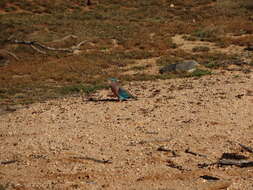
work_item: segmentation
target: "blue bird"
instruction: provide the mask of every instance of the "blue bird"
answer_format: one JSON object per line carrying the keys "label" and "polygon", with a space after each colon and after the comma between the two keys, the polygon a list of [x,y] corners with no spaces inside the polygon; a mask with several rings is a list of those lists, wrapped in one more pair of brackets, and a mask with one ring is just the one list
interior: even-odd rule
{"label": "blue bird", "polygon": [[115,96],[117,96],[118,100],[121,101],[129,99],[138,99],[129,92],[125,89],[120,86],[118,82],[119,82],[119,80],[114,78],[110,78],[108,79],[110,83],[111,84],[109,84],[112,91]]}

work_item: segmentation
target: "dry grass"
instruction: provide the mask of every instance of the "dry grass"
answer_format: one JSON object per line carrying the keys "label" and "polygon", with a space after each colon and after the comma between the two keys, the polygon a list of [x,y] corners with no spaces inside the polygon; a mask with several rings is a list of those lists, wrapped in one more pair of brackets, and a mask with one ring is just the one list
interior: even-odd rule
{"label": "dry grass", "polygon": [[[202,54],[195,57],[190,54],[177,50],[177,46],[172,42],[171,37],[176,34],[191,34],[192,40],[202,40],[214,42],[222,46],[227,46],[231,44],[242,45],[252,44],[252,36],[236,38],[229,38],[226,34],[230,33],[238,35],[253,33],[253,27],[250,20],[252,5],[252,0],[240,0],[236,1],[228,0],[222,1],[204,0],[206,1],[181,0],[174,1],[175,8],[170,7],[170,2],[161,0],[123,1],[108,0],[104,1],[93,1],[93,5],[88,7],[83,1],[77,0],[32,1],[24,0],[20,1],[4,0],[0,2],[0,48],[14,53],[19,57],[18,61],[8,56],[9,64],[0,68],[0,100],[1,104],[28,103],[67,94],[65,87],[70,87],[69,92],[76,93],[87,86],[94,85],[94,89],[105,85],[104,80],[110,76],[120,77],[127,80],[153,80],[162,76],[144,75],[122,76],[121,73],[127,65],[132,64],[137,59],[168,56],[168,51],[174,55],[169,57],[170,62],[180,59],[201,59]],[[52,47],[69,47],[83,40],[88,40],[86,44],[81,47],[81,53],[76,55],[52,52],[47,52],[47,55],[43,55],[27,46],[10,44],[10,39],[29,40],[35,40]],[[54,41],[71,34],[79,38],[58,42]],[[204,58],[206,52],[202,52]],[[143,69],[141,67],[132,69]]]}

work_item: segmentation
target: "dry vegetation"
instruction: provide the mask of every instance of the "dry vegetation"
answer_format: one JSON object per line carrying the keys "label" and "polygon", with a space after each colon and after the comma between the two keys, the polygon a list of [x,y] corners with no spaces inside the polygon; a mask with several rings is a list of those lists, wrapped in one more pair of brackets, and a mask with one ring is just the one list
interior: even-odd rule
{"label": "dry vegetation", "polygon": [[[253,127],[253,102],[252,79],[253,53],[244,47],[253,48],[253,0],[91,0],[92,4],[87,6],[85,0],[0,0],[0,190],[23,189],[113,189],[163,190],[168,189],[199,190],[224,189],[237,190],[252,189],[253,185],[252,159]],[[123,85],[137,96],[139,100],[118,102],[109,99],[109,91],[105,82],[108,77],[116,77],[127,83]],[[172,64],[186,60],[196,60],[201,66],[192,73],[173,73],[159,74],[159,69],[168,64]],[[230,166],[220,164],[223,153],[230,153],[243,157]],[[17,44],[15,40],[38,43],[55,49],[77,47],[67,51],[54,51],[30,44]],[[219,178],[217,181],[200,178],[207,175]],[[88,101],[82,97],[83,93],[87,94]],[[245,149],[239,143],[249,147]],[[245,166],[245,160],[251,165]]]}
{"label": "dry vegetation", "polygon": [[[26,0],[15,1],[11,0],[1,0],[0,5],[0,86],[0,104],[15,104],[20,103],[24,104],[68,94],[75,93],[82,91],[89,92],[105,87],[104,81],[109,76],[113,76],[128,80],[152,80],[158,78],[171,78],[171,76],[162,76],[158,74],[137,74],[133,76],[123,74],[127,66],[135,63],[140,59],[159,57],[163,60],[169,57],[169,61],[188,59],[195,59],[206,65],[220,65],[221,60],[234,58],[241,59],[240,55],[223,56],[223,54],[211,53],[204,48],[194,48],[198,55],[180,50],[172,40],[173,36],[177,34],[188,35],[187,40],[198,40],[212,42],[221,47],[227,47],[232,44],[241,46],[252,45],[252,37],[253,29],[252,20],[253,2],[249,0],[205,0],[201,1],[193,0],[173,0],[174,7],[171,7],[171,1],[162,0],[122,1],[109,0],[103,1],[99,0],[93,1],[91,6],[86,6],[85,1],[77,0],[30,1]],[[46,51],[46,54],[42,54],[29,46],[11,43],[14,39],[30,41],[37,41],[51,47],[68,48],[82,41],[87,40],[75,54],[50,51]],[[67,35],[73,35],[76,37],[64,39]],[[16,58],[10,54],[16,54]]]}

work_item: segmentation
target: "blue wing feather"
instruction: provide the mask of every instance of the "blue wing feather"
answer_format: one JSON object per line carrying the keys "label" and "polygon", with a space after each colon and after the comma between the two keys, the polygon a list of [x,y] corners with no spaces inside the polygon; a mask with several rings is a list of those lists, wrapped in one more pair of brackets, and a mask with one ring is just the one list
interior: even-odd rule
{"label": "blue wing feather", "polygon": [[134,96],[132,95],[126,90],[120,87],[118,92],[119,96],[119,97],[121,100],[125,100],[130,98],[134,98]]}

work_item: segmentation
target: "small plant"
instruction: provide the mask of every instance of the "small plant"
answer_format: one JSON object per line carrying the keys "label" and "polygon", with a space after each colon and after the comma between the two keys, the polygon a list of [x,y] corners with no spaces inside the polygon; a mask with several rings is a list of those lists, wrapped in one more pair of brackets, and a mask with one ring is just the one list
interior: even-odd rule
{"label": "small plant", "polygon": [[207,30],[198,30],[194,31],[195,32],[191,34],[194,36],[200,38],[209,38],[213,36],[213,31]]}
{"label": "small plant", "polygon": [[211,28],[205,28],[203,29],[199,29],[194,31],[191,35],[192,36],[199,39],[199,40],[204,41],[213,41],[217,39],[217,31],[215,29]]}
{"label": "small plant", "polygon": [[148,65],[142,65],[144,66],[140,65],[142,66],[134,66],[130,68],[133,70],[144,70],[148,67],[150,66]]}
{"label": "small plant", "polygon": [[9,183],[5,185],[0,184],[0,190],[7,190],[8,186],[9,188]]}
{"label": "small plant", "polygon": [[15,11],[16,9],[16,7],[6,7],[4,10],[7,12]]}
{"label": "small plant", "polygon": [[215,62],[208,62],[210,63],[206,63],[205,66],[205,67],[210,68],[215,68],[213,69],[220,67],[218,66],[220,65]]}
{"label": "small plant", "polygon": [[177,48],[177,44],[173,42],[172,38],[171,37],[167,39],[166,38],[165,42],[168,47],[173,49]]}
{"label": "small plant", "polygon": [[96,91],[107,87],[104,85],[88,85],[86,86],[81,84],[77,84],[75,85],[66,86],[64,87],[60,88],[59,92],[64,95],[67,95],[81,93],[90,94],[95,92]]}
{"label": "small plant", "polygon": [[205,46],[197,46],[193,48],[192,51],[195,52],[207,52],[211,49],[209,47]]}
{"label": "small plant", "polygon": [[200,77],[206,75],[210,75],[211,73],[211,71],[201,69],[197,69],[188,75],[191,77]]}
{"label": "small plant", "polygon": [[182,61],[179,57],[173,57],[169,55],[166,55],[161,57],[156,61],[157,65],[161,65],[160,66],[172,64],[177,62]]}
{"label": "small plant", "polygon": [[196,37],[188,35],[184,35],[183,38],[185,40],[192,41],[196,41],[198,39]]}

